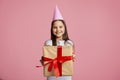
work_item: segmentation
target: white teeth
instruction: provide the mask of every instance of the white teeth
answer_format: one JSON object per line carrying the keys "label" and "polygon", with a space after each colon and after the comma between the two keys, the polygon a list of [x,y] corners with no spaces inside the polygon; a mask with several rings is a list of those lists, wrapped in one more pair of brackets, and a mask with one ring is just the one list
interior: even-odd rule
{"label": "white teeth", "polygon": [[58,32],[55,34],[60,34],[62,32]]}

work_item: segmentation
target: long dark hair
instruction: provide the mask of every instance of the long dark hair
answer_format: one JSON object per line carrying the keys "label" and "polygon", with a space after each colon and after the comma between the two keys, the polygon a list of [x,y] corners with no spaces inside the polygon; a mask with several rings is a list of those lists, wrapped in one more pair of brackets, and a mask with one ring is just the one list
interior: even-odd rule
{"label": "long dark hair", "polygon": [[53,20],[51,24],[51,38],[53,46],[56,46],[56,36],[54,35],[52,30],[54,22],[59,21],[61,21],[64,25],[65,29],[65,33],[63,34],[62,39],[66,41],[70,39],[69,38],[66,25],[64,20]]}

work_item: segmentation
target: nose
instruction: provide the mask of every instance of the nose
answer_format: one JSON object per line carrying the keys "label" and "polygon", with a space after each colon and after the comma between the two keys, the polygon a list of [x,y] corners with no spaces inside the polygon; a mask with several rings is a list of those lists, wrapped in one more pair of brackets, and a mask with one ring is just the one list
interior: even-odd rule
{"label": "nose", "polygon": [[57,31],[61,30],[59,29],[61,28],[57,27]]}

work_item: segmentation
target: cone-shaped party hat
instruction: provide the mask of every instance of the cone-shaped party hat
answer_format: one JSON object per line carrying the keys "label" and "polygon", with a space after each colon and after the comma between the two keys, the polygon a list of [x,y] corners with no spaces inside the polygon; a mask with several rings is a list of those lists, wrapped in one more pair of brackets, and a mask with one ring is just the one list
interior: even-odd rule
{"label": "cone-shaped party hat", "polygon": [[59,10],[57,4],[54,11],[53,20],[64,20]]}

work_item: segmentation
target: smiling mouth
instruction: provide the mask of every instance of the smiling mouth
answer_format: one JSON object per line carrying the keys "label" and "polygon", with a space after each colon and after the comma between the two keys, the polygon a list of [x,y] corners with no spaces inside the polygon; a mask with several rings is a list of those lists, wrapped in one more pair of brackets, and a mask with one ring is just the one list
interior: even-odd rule
{"label": "smiling mouth", "polygon": [[63,32],[61,32],[56,32],[56,34],[59,34]]}

